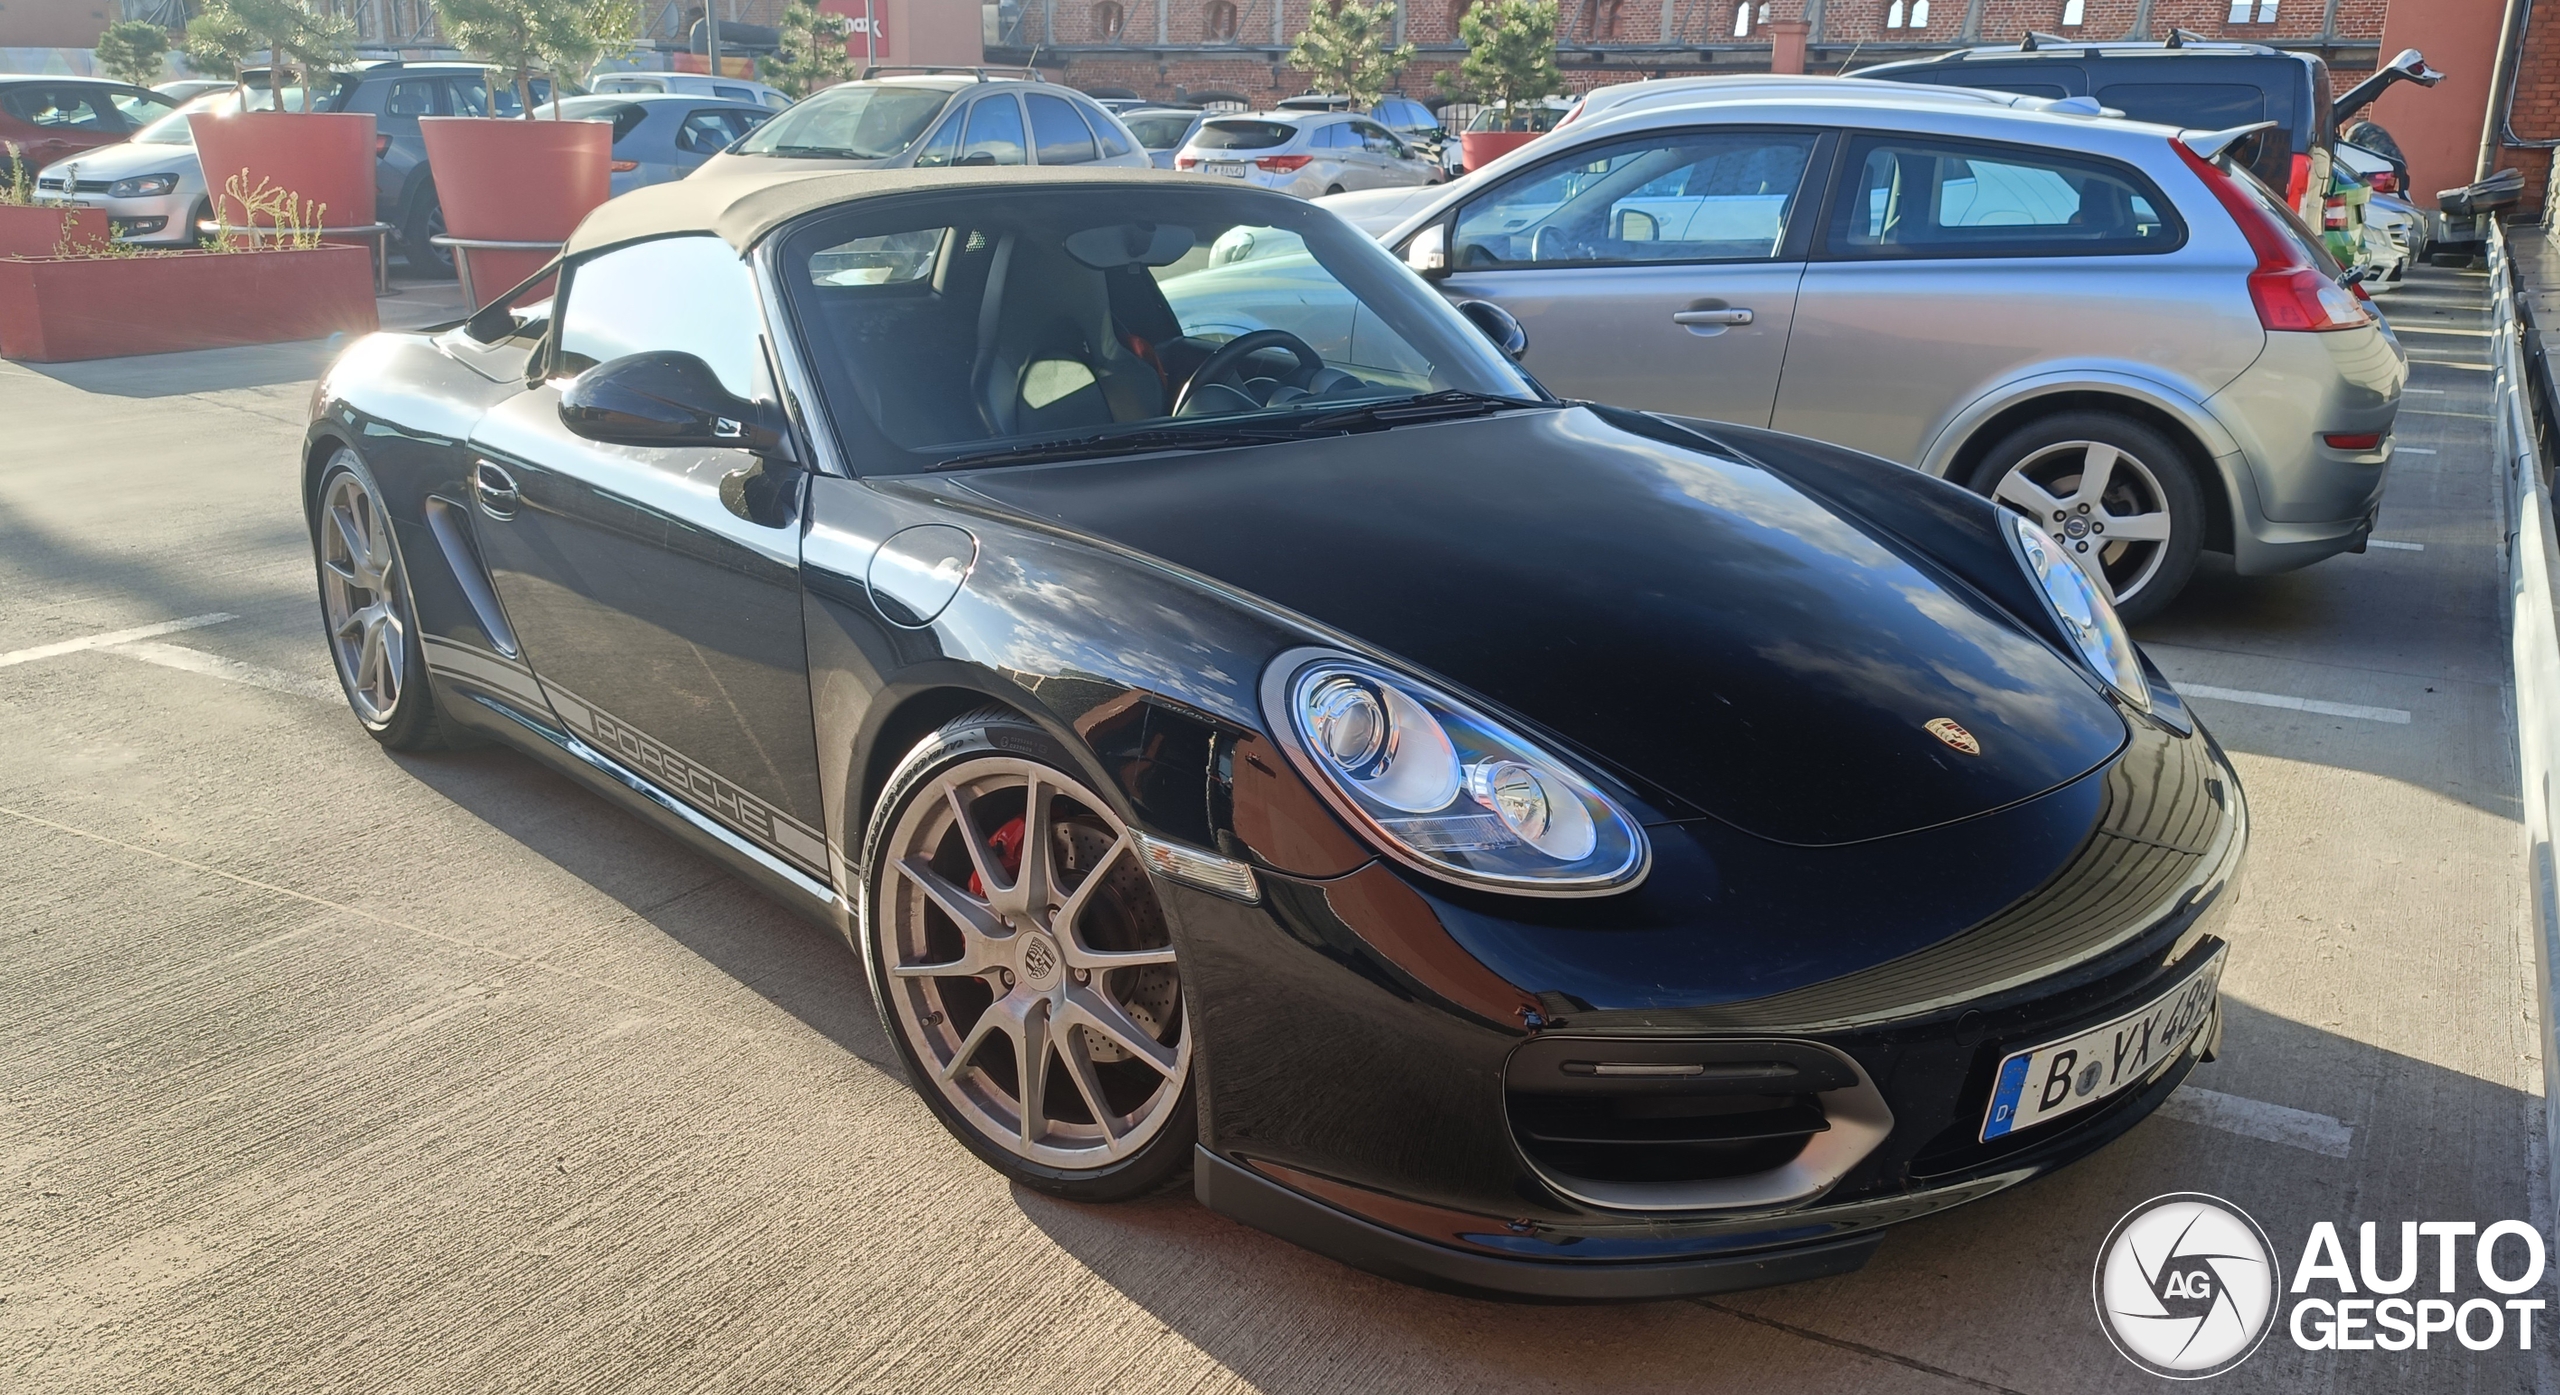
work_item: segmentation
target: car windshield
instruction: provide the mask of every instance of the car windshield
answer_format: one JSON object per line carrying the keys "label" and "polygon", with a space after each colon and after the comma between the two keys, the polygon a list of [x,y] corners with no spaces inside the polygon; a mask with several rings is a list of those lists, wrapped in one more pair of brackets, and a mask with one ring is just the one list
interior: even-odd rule
{"label": "car windshield", "polygon": [[133,144],[192,146],[192,130],[188,117],[194,113],[217,114],[237,108],[237,96],[233,90],[224,89],[200,95],[138,130],[130,139]]}
{"label": "car windshield", "polygon": [[1188,113],[1128,114],[1122,118],[1143,147],[1150,150],[1174,149],[1180,145],[1191,124],[1192,116]]}
{"label": "car windshield", "polygon": [[776,262],[840,435],[865,473],[911,473],[1008,450],[1033,459],[1049,447],[1135,434],[1157,448],[1179,448],[1183,438],[1325,429],[1342,413],[1444,393],[1422,409],[1484,410],[1543,395],[1470,324],[1378,244],[1327,213],[1286,197],[1239,190],[1108,188],[985,191],[848,212],[804,228],[784,241]]}
{"label": "car windshield", "polygon": [[742,154],[819,155],[846,158],[886,158],[910,147],[947,103],[948,94],[939,88],[853,83],[830,88],[791,108],[754,132],[737,150]]}

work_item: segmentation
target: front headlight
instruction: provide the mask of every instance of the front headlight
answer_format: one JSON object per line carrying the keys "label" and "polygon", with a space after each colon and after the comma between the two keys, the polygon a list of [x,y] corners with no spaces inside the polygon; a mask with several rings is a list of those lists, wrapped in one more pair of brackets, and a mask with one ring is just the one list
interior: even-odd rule
{"label": "front headlight", "polygon": [[108,196],[120,198],[161,196],[173,192],[179,177],[173,173],[157,173],[115,181],[107,190]]}
{"label": "front headlight", "polygon": [[2028,518],[2010,512],[2009,517],[2023,562],[2062,627],[2090,667],[2129,702],[2146,711],[2150,706],[2150,693],[2132,640],[2107,599],[2085,572]]}
{"label": "front headlight", "polygon": [[1622,890],[1642,879],[1649,861],[1648,843],[1636,822],[1566,763],[1462,703],[1408,676],[1331,650],[1299,649],[1275,659],[1262,682],[1265,713],[1296,765],[1339,812],[1382,850],[1410,867],[1463,885],[1529,895],[1598,895]]}

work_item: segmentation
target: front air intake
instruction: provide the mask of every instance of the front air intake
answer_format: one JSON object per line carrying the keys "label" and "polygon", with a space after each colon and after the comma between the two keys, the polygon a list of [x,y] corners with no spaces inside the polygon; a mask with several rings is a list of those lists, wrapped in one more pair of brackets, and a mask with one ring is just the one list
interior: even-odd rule
{"label": "front air intake", "polygon": [[1507,1069],[1506,1104],[1514,1138],[1534,1169],[1562,1192],[1596,1205],[1643,1210],[1721,1209],[1784,1204],[1818,1194],[1881,1141],[1892,1123],[1881,1098],[1852,1060],[1828,1048],[1805,1042],[1541,1037],[1516,1050]]}

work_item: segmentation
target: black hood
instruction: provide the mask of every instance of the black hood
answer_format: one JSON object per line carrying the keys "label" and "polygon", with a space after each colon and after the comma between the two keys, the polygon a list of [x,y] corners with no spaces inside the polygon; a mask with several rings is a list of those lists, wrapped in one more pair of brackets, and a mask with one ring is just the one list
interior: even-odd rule
{"label": "black hood", "polygon": [[[2122,718],[2071,665],[1980,598],[1955,588],[1779,477],[1750,464],[1622,432],[1585,409],[1531,411],[1303,443],[981,472],[969,487],[1012,507],[1162,558],[1331,625],[1545,727],[1641,789],[1779,842],[1822,845],[1878,837],[1964,818],[2048,791],[2097,767],[2126,740]],[[1958,723],[1981,747],[1964,755],[1927,729],[1940,717]]]}

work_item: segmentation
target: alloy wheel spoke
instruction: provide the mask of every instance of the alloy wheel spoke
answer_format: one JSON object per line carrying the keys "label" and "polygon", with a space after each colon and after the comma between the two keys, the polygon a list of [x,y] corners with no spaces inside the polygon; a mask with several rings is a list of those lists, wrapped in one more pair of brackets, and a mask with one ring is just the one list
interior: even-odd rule
{"label": "alloy wheel spoke", "polygon": [[1170,946],[1132,951],[1097,951],[1068,946],[1061,940],[1062,951],[1070,966],[1100,973],[1114,969],[1158,965],[1173,965],[1176,961],[1176,953]]}
{"label": "alloy wheel spoke", "polygon": [[1170,1080],[1174,1074],[1179,1059],[1175,1050],[1154,1039],[1105,995],[1088,988],[1069,987],[1064,993],[1065,1023],[1091,1030],[1142,1060]]}
{"label": "alloy wheel spoke", "polygon": [[1994,497],[2030,514],[2041,524],[2050,527],[2056,515],[2065,511],[2065,501],[2056,497],[2028,476],[2024,470],[2012,470],[2000,480],[1994,491]]}
{"label": "alloy wheel spoke", "polygon": [[967,1069],[975,1054],[984,1044],[986,1040],[1004,1025],[1003,1013],[999,1005],[992,1006],[982,1013],[964,1037],[948,1062],[944,1063],[939,1073],[945,1083],[954,1081]]}
{"label": "alloy wheel spoke", "polygon": [[979,885],[989,892],[988,903],[993,904],[993,894],[999,883],[999,863],[986,843],[972,818],[968,798],[955,784],[946,790],[947,801],[955,820],[956,829]]}
{"label": "alloy wheel spoke", "polygon": [[1027,916],[1034,924],[1046,918],[1050,908],[1055,854],[1050,833],[1055,787],[1041,778],[1036,768],[1027,779],[1019,868],[1011,882],[1002,892],[1001,908],[1017,916]]}
{"label": "alloy wheel spoke", "polygon": [[1058,1054],[1084,1103],[1106,1138],[1116,1143],[1123,1133],[1119,1121],[1109,1105],[1082,1030],[1070,1030],[1058,1035]]}
{"label": "alloy wheel spoke", "polygon": [[989,962],[986,947],[993,940],[1009,938],[989,905],[941,876],[923,856],[910,856],[897,862],[897,869],[957,924],[968,947],[963,961],[977,966],[952,972],[974,972]]}
{"label": "alloy wheel spoke", "polygon": [[350,502],[340,502],[332,508],[333,522],[348,551],[348,561],[359,585],[370,587],[369,579],[373,571],[368,539],[355,517]]}
{"label": "alloy wheel spoke", "polygon": [[1027,1146],[1039,1143],[1049,1130],[1044,1107],[1049,1065],[1052,1058],[1049,1001],[1045,996],[1026,999],[1018,1021],[1013,1026],[1017,1055],[1017,1082],[1021,1116],[1021,1139]]}
{"label": "alloy wheel spoke", "polygon": [[1085,871],[1078,885],[1064,896],[1049,924],[1070,966],[1095,967],[1089,960],[1092,952],[1084,948],[1080,931],[1082,913],[1105,884],[1107,873],[1120,858],[1131,851],[1131,840],[1124,834],[1119,834],[1101,856]]}
{"label": "alloy wheel spoke", "polygon": [[350,562],[324,558],[323,566],[344,585],[362,589],[363,583]]}
{"label": "alloy wheel spoke", "polygon": [[2089,512],[2096,513],[2103,511],[2102,498],[2111,484],[2119,452],[2115,447],[2101,442],[2090,442],[2087,446],[2078,483],[2069,502],[2086,505]]}
{"label": "alloy wheel spoke", "polygon": [[2165,510],[2126,515],[2108,515],[2105,519],[2105,539],[2109,541],[2148,542],[2164,542],[2170,537],[2170,520]]}

